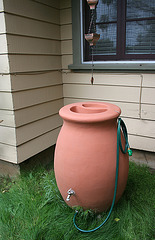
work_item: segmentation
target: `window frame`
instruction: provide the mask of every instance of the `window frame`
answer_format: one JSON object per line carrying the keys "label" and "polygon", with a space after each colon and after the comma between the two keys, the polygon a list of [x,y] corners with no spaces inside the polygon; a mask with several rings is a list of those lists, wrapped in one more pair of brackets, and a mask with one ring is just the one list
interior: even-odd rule
{"label": "window frame", "polygon": [[[84,30],[83,27],[83,23],[84,19],[83,12],[83,0],[72,0],[72,31],[73,51],[73,63],[68,66],[70,70],[81,71],[88,70],[92,68],[92,62],[90,61],[84,61],[83,50],[83,40],[84,42],[83,35]],[[114,61],[110,60],[108,61],[94,61],[93,63],[94,67],[94,70],[99,71],[113,71],[111,70],[118,71],[138,71],[136,72],[143,71],[155,71],[155,60],[125,60],[119,61],[121,60],[116,60]]]}

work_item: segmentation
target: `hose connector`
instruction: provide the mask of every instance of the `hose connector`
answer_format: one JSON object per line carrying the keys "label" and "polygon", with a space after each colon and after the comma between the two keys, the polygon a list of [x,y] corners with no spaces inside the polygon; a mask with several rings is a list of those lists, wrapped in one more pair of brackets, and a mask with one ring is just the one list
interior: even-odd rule
{"label": "hose connector", "polygon": [[132,156],[132,151],[129,147],[128,149],[128,152],[129,156]]}
{"label": "hose connector", "polygon": [[68,194],[67,199],[66,197],[66,201],[70,201],[70,197],[73,195],[75,195],[75,191],[70,188],[67,192]]}

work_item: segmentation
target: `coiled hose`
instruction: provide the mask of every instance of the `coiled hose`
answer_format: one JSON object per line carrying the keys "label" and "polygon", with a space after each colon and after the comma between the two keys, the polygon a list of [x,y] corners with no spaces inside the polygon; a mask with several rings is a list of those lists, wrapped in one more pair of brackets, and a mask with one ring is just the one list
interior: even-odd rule
{"label": "coiled hose", "polygon": [[[94,232],[95,231],[102,227],[107,221],[109,218],[112,212],[114,205],[116,197],[117,188],[118,180],[119,162],[119,149],[121,149],[122,153],[125,154],[126,154],[128,150],[129,157],[130,156],[132,156],[132,152],[129,146],[128,139],[128,135],[126,126],[124,122],[121,118],[118,118],[117,136],[117,149],[116,166],[116,170],[115,183],[114,194],[112,204],[108,214],[105,220],[97,227],[93,229],[89,230],[85,230],[78,227],[76,223],[76,217],[78,213],[78,211],[76,211],[76,212],[73,219],[74,226],[80,231],[86,233]],[[123,133],[125,141],[125,148],[123,149],[121,141],[121,128]]]}

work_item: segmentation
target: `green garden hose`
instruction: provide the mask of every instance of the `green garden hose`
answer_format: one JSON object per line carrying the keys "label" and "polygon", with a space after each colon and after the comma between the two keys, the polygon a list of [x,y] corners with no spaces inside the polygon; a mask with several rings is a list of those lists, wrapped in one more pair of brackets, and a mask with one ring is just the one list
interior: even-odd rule
{"label": "green garden hose", "polygon": [[[78,213],[78,211],[76,211],[76,212],[73,219],[74,226],[80,231],[86,233],[94,232],[95,231],[102,227],[107,221],[109,218],[112,212],[114,205],[116,197],[117,187],[118,180],[119,162],[119,149],[121,149],[122,153],[125,154],[126,154],[128,150],[129,157],[130,156],[132,155],[132,151],[130,149],[128,141],[128,136],[126,127],[124,121],[120,118],[118,119],[117,136],[117,150],[116,167],[115,185],[115,186],[113,199],[112,204],[107,217],[106,218],[99,226],[93,229],[89,230],[84,230],[78,227],[76,223],[76,217]],[[121,141],[121,128],[125,139],[125,148],[123,149]]]}

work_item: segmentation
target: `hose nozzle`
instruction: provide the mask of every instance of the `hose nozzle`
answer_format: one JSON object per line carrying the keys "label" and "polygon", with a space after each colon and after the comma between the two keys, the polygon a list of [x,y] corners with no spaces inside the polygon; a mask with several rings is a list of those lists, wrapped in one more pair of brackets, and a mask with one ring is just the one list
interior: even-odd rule
{"label": "hose nozzle", "polygon": [[68,194],[67,199],[66,197],[66,201],[70,201],[70,197],[73,195],[75,195],[75,191],[70,188],[67,192]]}

